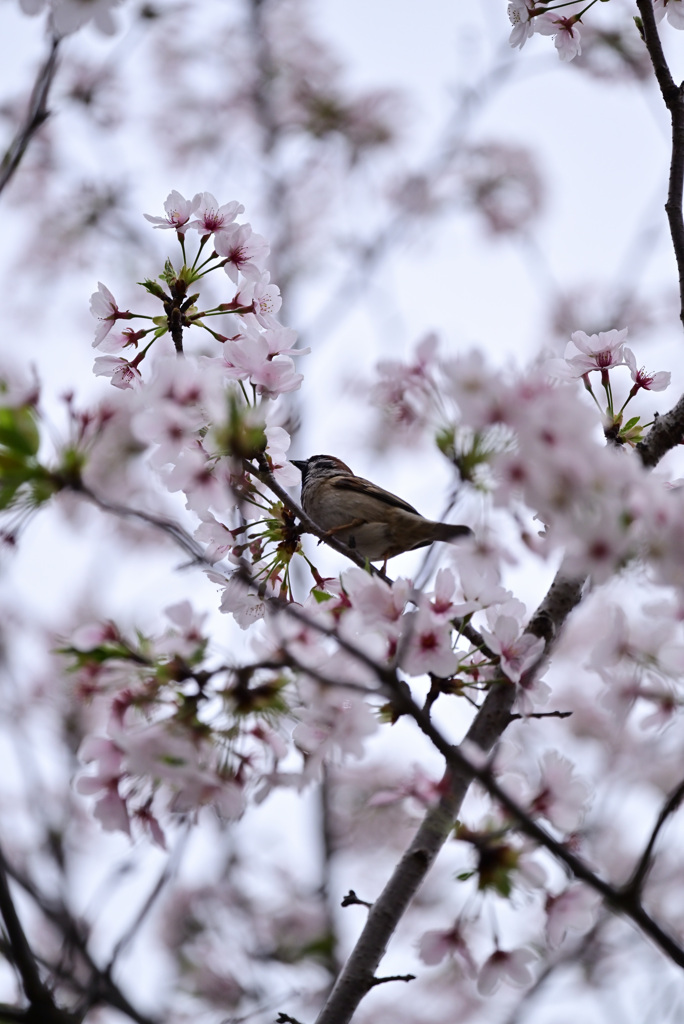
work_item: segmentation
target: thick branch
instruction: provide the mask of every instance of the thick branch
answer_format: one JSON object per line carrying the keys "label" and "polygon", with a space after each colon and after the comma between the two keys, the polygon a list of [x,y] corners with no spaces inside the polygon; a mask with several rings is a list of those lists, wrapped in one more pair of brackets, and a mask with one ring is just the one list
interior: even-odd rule
{"label": "thick branch", "polygon": [[681,86],[676,85],[669,70],[658,32],[653,9],[653,0],[636,0],[641,17],[644,39],[665,104],[670,113],[672,126],[672,150],[667,202],[665,208],[668,219],[678,271],[680,296],[680,319],[684,326],[684,218],[682,212],[682,197],[684,185],[684,94]]}
{"label": "thick branch", "polygon": [[[372,987],[376,969],[400,920],[452,830],[459,809],[476,772],[459,751],[446,742],[429,718],[401,688],[397,687],[394,696],[399,709],[412,716],[446,759],[449,769],[445,778],[448,788],[437,805],[429,809],[411,844],[397,865],[385,888],[370,910],[366,924],[326,1004],[319,1015],[316,1024],[347,1024],[362,999]],[[516,688],[507,682],[492,687],[465,737],[485,752],[490,751],[510,722]],[[543,623],[547,653],[565,618],[581,597],[581,583],[559,572],[546,597],[533,617],[531,625]]]}
{"label": "thick branch", "polygon": [[680,444],[684,438],[684,395],[671,410],[666,414],[657,418],[645,439],[636,446],[645,468],[652,468],[673,448]]}

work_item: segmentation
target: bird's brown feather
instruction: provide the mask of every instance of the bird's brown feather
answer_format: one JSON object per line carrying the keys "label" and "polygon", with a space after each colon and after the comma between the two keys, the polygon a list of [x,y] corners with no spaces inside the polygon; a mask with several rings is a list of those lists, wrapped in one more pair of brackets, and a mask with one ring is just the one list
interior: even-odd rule
{"label": "bird's brown feather", "polygon": [[341,475],[330,480],[330,486],[334,489],[369,495],[389,506],[398,508],[416,515],[421,515],[414,507],[390,492],[380,488],[364,478],[353,476]]}

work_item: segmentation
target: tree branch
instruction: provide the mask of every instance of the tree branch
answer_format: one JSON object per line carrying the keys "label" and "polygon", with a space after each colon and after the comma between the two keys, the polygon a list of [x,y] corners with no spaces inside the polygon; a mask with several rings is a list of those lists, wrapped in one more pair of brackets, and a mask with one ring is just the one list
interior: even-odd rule
{"label": "tree branch", "polygon": [[[372,987],[376,969],[399,922],[452,830],[458,811],[474,777],[479,777],[487,789],[489,774],[476,769],[457,748],[448,743],[432,723],[429,717],[411,698],[397,682],[394,698],[399,709],[410,715],[445,758],[448,768],[444,781],[446,789],[439,802],[428,810],[412,842],[397,865],[383,891],[370,908],[366,924],[327,1002],[318,1016],[316,1024],[348,1024],[360,1001]],[[517,688],[506,680],[499,685],[492,685],[465,738],[486,753],[491,750],[510,722]],[[531,621],[528,631],[539,629],[546,635],[545,656],[549,650],[564,620],[580,599],[582,583],[559,571],[548,593]]]}
{"label": "tree branch", "polygon": [[684,796],[684,780],[682,780],[671,793],[662,807],[641,858],[630,880],[623,890],[625,895],[628,895],[634,899],[638,899],[652,864],[653,851],[659,834],[669,817],[676,812]]}
{"label": "tree branch", "polygon": [[645,467],[654,468],[666,453],[684,441],[684,395],[667,414],[657,417],[647,436],[635,447]]}
{"label": "tree branch", "polygon": [[3,854],[0,849],[0,910],[10,944],[12,960],[19,973],[23,989],[30,1007],[24,1012],[24,1019],[28,1021],[41,1019],[47,1024],[73,1024],[71,1016],[56,1006],[50,992],[41,979],[37,963],[16,910],[9,886],[6,862]]}
{"label": "tree branch", "polygon": [[10,181],[18,167],[32,138],[49,116],[47,101],[57,67],[57,59],[60,40],[54,36],[51,41],[49,54],[39,71],[34,84],[26,115],[5,154],[0,165],[0,194]]}
{"label": "tree branch", "polygon": [[671,116],[672,132],[672,150],[667,201],[665,206],[678,270],[680,299],[680,320],[684,326],[684,218],[682,212],[682,196],[684,184],[684,95],[681,86],[675,84],[665,57],[656,24],[652,0],[637,0],[637,6],[641,17],[644,39],[665,104]]}

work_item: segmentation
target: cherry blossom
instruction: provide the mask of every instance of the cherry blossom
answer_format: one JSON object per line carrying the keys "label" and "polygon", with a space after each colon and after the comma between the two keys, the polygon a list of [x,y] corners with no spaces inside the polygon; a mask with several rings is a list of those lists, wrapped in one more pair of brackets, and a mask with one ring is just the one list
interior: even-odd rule
{"label": "cherry blossom", "polygon": [[113,385],[118,388],[123,390],[135,388],[142,378],[139,370],[134,364],[122,358],[113,356],[102,356],[95,359],[93,367],[93,371],[96,376],[105,376],[110,378]]}
{"label": "cherry blossom", "polygon": [[378,722],[370,707],[363,700],[351,695],[346,696],[329,691],[313,704],[304,708],[299,713],[300,722],[294,729],[293,738],[297,746],[307,755],[308,773],[317,777],[323,761],[334,759],[336,754],[361,757],[364,751],[364,740],[377,730]]}
{"label": "cherry blossom", "polygon": [[99,347],[111,330],[116,320],[120,318],[120,311],[113,295],[106,286],[98,281],[98,290],[90,297],[90,306],[91,314],[97,319],[101,321],[96,329],[93,347]]}
{"label": "cherry blossom", "polygon": [[110,739],[89,736],[82,744],[79,754],[81,759],[86,763],[98,762],[95,775],[81,775],[76,782],[77,791],[85,795],[100,794],[95,806],[95,815],[105,830],[112,831],[120,830],[130,835],[130,819],[125,800],[120,796],[119,785],[124,773],[123,766],[124,752]]}
{"label": "cherry blossom", "polygon": [[525,948],[520,948],[515,950],[507,951],[496,949],[481,967],[477,984],[478,992],[482,995],[490,995],[497,990],[502,982],[517,987],[524,987],[531,984],[534,979],[529,965],[538,958],[532,950]]}
{"label": "cherry blossom", "polygon": [[384,581],[357,568],[350,568],[342,575],[342,585],[351,602],[353,614],[360,616],[366,627],[375,627],[392,639],[396,638],[399,632],[403,613],[412,590],[411,581],[400,577],[390,586]]}
{"label": "cherry blossom", "polygon": [[405,613],[402,623],[403,636],[400,642],[400,665],[410,675],[418,675],[428,672],[433,673],[441,677],[447,677],[454,673],[458,665],[458,656],[452,646],[452,633],[450,624],[440,616],[435,614],[428,604],[422,603],[418,611]]}
{"label": "cherry blossom", "polygon": [[227,580],[221,577],[215,577],[222,585],[222,595],[219,608],[221,612],[231,614],[240,628],[245,630],[264,617],[266,607],[265,602],[266,596],[254,585],[246,585],[237,573],[236,574]]}
{"label": "cherry blossom", "polygon": [[564,891],[555,896],[549,895],[546,900],[546,933],[549,944],[554,948],[560,946],[569,930],[587,932],[593,925],[600,902],[600,895],[583,884],[576,883],[571,885]]}
{"label": "cherry blossom", "polygon": [[200,201],[194,211],[195,219],[189,221],[185,227],[186,231],[192,229],[197,230],[201,236],[210,235],[215,232],[225,231],[233,222],[235,218],[244,212],[244,207],[236,201],[232,201],[226,204],[220,205],[214,196],[209,192],[200,193]]}
{"label": "cherry blossom", "polygon": [[[476,611],[500,604],[511,595],[499,584],[497,571],[490,565],[483,566],[478,558],[465,551],[458,551],[454,555],[458,570],[454,600],[451,606],[451,614],[460,617],[464,617]],[[437,593],[437,585],[434,592]]]}
{"label": "cherry blossom", "polygon": [[258,393],[270,398],[299,389],[304,376],[296,373],[294,363],[289,356],[271,356],[267,339],[261,333],[250,337],[244,336],[235,341],[229,340],[224,343],[222,365],[227,378],[237,380],[247,380],[254,385]]}
{"label": "cherry blossom", "polygon": [[660,371],[653,373],[646,373],[643,367],[637,371],[636,359],[630,348],[624,347],[624,360],[630,370],[631,377],[635,384],[635,391],[640,388],[657,392],[665,390],[670,385],[671,377],[671,373],[667,371]]}
{"label": "cherry blossom", "polygon": [[206,613],[196,613],[190,601],[185,600],[165,608],[164,613],[171,623],[171,627],[155,642],[154,647],[155,656],[164,655],[174,657],[180,657],[188,661],[195,659],[203,653],[207,643],[207,639],[204,628],[208,617]]}
{"label": "cherry blossom", "polygon": [[492,631],[482,628],[481,632],[491,650],[500,657],[501,669],[512,682],[519,683],[524,672],[536,662],[544,648],[544,643],[541,639],[522,632],[516,619],[509,615],[497,615],[492,624]]}
{"label": "cherry blossom", "polygon": [[605,370],[624,364],[624,340],[628,334],[627,329],[619,330],[614,329],[607,332],[602,332],[589,336],[584,331],[576,331],[571,336],[571,340],[576,349],[580,350],[581,355],[571,356],[566,351],[566,361],[577,377],[593,370]]}
{"label": "cherry blossom", "polygon": [[186,200],[178,191],[173,190],[164,202],[164,208],[166,212],[166,217],[161,217],[145,214],[144,217],[157,228],[164,229],[174,229],[182,234],[187,230],[192,215],[199,209],[203,194],[196,194],[192,200]]}
{"label": "cherry blossom", "polygon": [[513,27],[509,39],[509,44],[513,47],[522,48],[527,40],[536,32],[549,35],[553,30],[550,26],[550,15],[543,13],[544,9],[543,5],[537,5],[534,0],[512,0],[508,6],[508,15]]}
{"label": "cherry blossom", "polygon": [[423,806],[430,806],[435,804],[438,800],[442,790],[442,784],[429,777],[419,766],[414,766],[411,776],[399,782],[395,788],[378,790],[369,800],[369,806],[383,806],[410,798],[415,800]]}
{"label": "cherry blossom", "polygon": [[532,811],[542,815],[563,832],[569,832],[577,829],[585,813],[590,793],[590,788],[587,782],[576,775],[573,764],[566,758],[554,751],[548,751],[542,757],[540,767],[540,784],[531,804]]}
{"label": "cherry blossom", "polygon": [[554,43],[558,52],[560,59],[567,62],[572,60],[577,56],[581,54],[581,42],[577,16],[571,17],[562,17],[553,19],[556,29],[554,37]]}
{"label": "cherry blossom", "polygon": [[233,282],[238,283],[238,273],[251,280],[260,278],[270,250],[267,242],[262,236],[253,232],[250,224],[230,224],[218,231],[214,241],[216,252],[226,260],[224,268],[226,273]]}
{"label": "cherry blossom", "polygon": [[277,285],[270,283],[270,274],[265,270],[257,276],[245,283],[238,293],[237,300],[244,306],[253,306],[255,316],[260,324],[266,328],[273,328],[279,325],[274,315],[280,308],[282,304],[282,299]]}
{"label": "cherry blossom", "polygon": [[300,471],[288,461],[286,453],[290,446],[291,440],[290,436],[283,427],[267,424],[265,430],[267,441],[266,453],[269,463],[270,470],[274,477],[280,485],[287,488],[295,486],[301,479]]}
{"label": "cherry blossom", "polygon": [[426,932],[422,937],[419,943],[419,954],[423,963],[431,966],[439,964],[448,956],[453,957],[457,962],[464,976],[472,978],[477,975],[477,967],[475,961],[464,937],[462,927],[458,924],[448,930],[434,930]]}
{"label": "cherry blossom", "polygon": [[684,29],[684,4],[683,0],[654,0],[654,13],[657,21],[660,22],[666,16],[669,23],[675,29]]}

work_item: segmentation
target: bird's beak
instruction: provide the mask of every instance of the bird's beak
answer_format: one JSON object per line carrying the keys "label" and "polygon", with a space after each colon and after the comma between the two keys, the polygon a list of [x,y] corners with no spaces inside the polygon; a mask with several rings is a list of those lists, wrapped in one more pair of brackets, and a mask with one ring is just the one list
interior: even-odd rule
{"label": "bird's beak", "polygon": [[307,460],[290,460],[292,464],[298,468],[302,473],[307,465]]}

